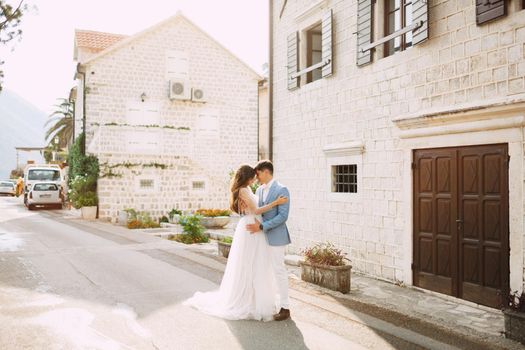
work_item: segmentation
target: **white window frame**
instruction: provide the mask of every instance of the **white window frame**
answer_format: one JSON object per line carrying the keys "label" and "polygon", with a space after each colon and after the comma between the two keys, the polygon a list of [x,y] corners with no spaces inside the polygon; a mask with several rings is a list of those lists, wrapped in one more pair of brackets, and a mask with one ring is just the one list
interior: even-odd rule
{"label": "white window frame", "polygon": [[[364,146],[362,142],[357,141],[338,144],[328,145],[323,148],[323,150],[326,156],[327,165],[326,170],[326,189],[328,193],[327,197],[329,201],[348,202],[360,201],[363,187],[362,175],[363,165],[363,156]],[[333,180],[332,167],[339,165],[349,165],[349,164],[357,166],[357,192],[353,193],[352,192],[348,193],[332,192],[333,188]]]}

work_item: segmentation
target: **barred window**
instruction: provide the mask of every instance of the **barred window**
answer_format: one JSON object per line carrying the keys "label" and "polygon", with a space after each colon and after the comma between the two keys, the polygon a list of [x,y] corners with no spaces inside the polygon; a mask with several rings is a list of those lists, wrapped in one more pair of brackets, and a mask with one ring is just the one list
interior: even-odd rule
{"label": "barred window", "polygon": [[154,180],[150,179],[140,179],[139,185],[141,189],[153,189],[154,187]]}
{"label": "barred window", "polygon": [[338,165],[332,166],[332,192],[341,193],[357,193],[357,164],[351,164],[349,165]]}
{"label": "barred window", "polygon": [[192,188],[195,190],[204,190],[205,188],[205,182],[203,181],[194,181],[192,184]]}

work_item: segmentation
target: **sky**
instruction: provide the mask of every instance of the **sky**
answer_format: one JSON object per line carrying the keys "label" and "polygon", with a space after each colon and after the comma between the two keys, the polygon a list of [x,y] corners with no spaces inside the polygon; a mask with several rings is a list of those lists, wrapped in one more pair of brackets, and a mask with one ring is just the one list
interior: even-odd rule
{"label": "sky", "polygon": [[[4,88],[15,92],[48,114],[57,98],[66,97],[74,83],[73,78],[75,67],[73,60],[74,28],[85,29],[131,35],[141,31],[173,15],[179,10],[192,21],[199,26],[259,73],[262,73],[262,65],[268,61],[268,1],[264,0],[149,0],[143,1],[115,0],[25,0],[29,4],[37,7],[23,18],[21,28],[24,32],[21,41],[10,45],[10,49],[0,48],[0,60],[6,61],[3,67],[5,73]],[[7,0],[14,4],[18,0]]]}

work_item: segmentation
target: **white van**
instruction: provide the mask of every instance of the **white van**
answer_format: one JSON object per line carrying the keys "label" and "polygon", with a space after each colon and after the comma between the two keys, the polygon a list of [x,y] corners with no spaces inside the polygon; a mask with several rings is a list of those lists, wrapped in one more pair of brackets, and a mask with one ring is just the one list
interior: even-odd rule
{"label": "white van", "polygon": [[24,179],[24,203],[27,207],[28,203],[27,199],[28,194],[31,190],[34,184],[40,182],[53,183],[57,185],[61,191],[61,194],[65,184],[65,178],[62,170],[59,165],[53,164],[46,164],[42,165],[30,164],[25,167],[23,179]]}

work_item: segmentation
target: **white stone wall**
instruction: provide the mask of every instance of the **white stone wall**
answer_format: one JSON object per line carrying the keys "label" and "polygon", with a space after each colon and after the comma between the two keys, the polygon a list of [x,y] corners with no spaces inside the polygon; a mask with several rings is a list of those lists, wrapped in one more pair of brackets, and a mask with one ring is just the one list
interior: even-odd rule
{"label": "white stone wall", "polygon": [[[115,219],[120,209],[131,208],[147,211],[156,217],[164,215],[172,208],[186,209],[228,207],[229,171],[238,167],[242,163],[254,164],[257,160],[257,76],[224,49],[182,18],[176,18],[124,46],[88,63],[86,67],[86,87],[87,143],[88,151],[97,155],[101,163],[112,167],[111,172],[119,175],[102,177],[99,181],[100,217]],[[185,51],[189,57],[189,85],[204,90],[207,103],[198,103],[186,101],[173,101],[168,98],[169,86],[166,70],[166,52],[173,49]],[[129,125],[128,110],[130,106],[140,106],[143,102],[158,111],[156,119],[144,117],[143,125],[156,124],[150,127],[140,126],[140,118]],[[154,185],[152,189],[141,190],[139,184],[141,179],[154,179]],[[199,117],[204,114],[218,117],[213,123],[203,122]],[[136,140],[154,145],[129,147],[128,142]],[[205,189],[193,189],[193,181],[205,181]],[[190,131],[171,129],[177,127],[190,128]],[[108,167],[102,166],[102,175],[107,174]],[[141,96],[145,92],[146,100],[141,103]]]}
{"label": "white stone wall", "polygon": [[[290,249],[295,252],[318,241],[332,241],[348,253],[356,270],[392,281],[399,280],[411,284],[412,239],[411,206],[411,149],[438,146],[505,142],[505,136],[494,137],[490,131],[467,135],[458,133],[456,138],[436,136],[423,142],[405,142],[400,139],[400,130],[392,121],[397,118],[420,114],[426,111],[460,107],[466,104],[476,106],[493,99],[508,99],[522,96],[525,91],[525,10],[518,11],[518,1],[511,1],[508,16],[481,26],[476,26],[474,0],[429,0],[430,40],[405,51],[383,59],[376,54],[371,65],[356,67],[356,22],[357,1],[331,0],[320,2],[316,0],[288,1],[280,20],[281,2],[274,2],[274,43],[273,72],[274,110],[274,161],[277,178],[289,187],[293,200],[289,223],[293,243]],[[294,91],[287,90],[287,36],[320,19],[323,11],[333,8],[334,75],[303,86]],[[325,146],[350,141],[363,143],[365,152],[338,159],[358,164],[359,181],[357,194],[344,197],[330,195],[330,165],[337,161],[322,151]],[[517,238],[520,260],[511,267],[511,275],[523,282],[523,189],[523,181],[518,181],[518,202],[513,202],[516,224],[511,224],[511,237]],[[523,150],[512,161],[520,166],[510,170],[510,177],[522,179]],[[323,5],[307,14],[303,11],[318,3]],[[522,288],[521,283],[511,283],[511,288]]]}

